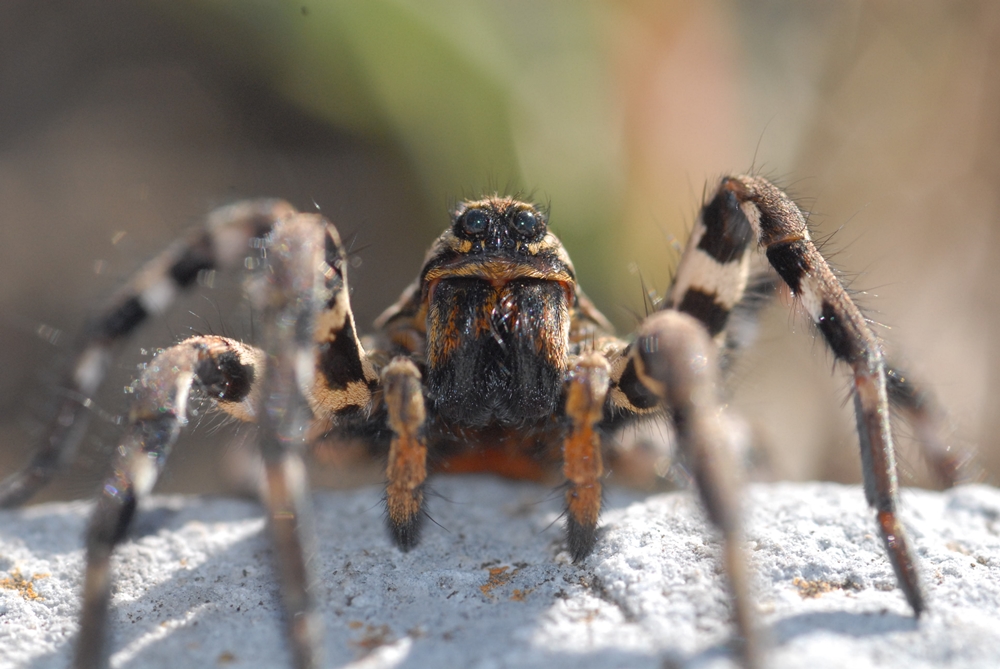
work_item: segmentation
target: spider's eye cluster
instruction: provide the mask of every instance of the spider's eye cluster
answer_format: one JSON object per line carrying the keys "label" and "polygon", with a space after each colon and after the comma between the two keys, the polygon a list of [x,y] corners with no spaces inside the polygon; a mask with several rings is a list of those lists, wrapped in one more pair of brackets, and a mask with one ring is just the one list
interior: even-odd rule
{"label": "spider's eye cluster", "polygon": [[505,243],[514,244],[516,240],[529,241],[545,235],[546,225],[544,217],[532,208],[510,207],[504,211],[488,207],[471,206],[458,215],[453,224],[454,233],[461,237],[473,240],[481,240],[488,236],[496,237],[497,244],[506,239]]}
{"label": "spider's eye cluster", "polygon": [[468,235],[473,236],[480,236],[487,230],[490,220],[489,215],[481,209],[470,209],[463,214],[459,220],[459,224],[462,231]]}
{"label": "spider's eye cluster", "polygon": [[534,237],[539,231],[542,225],[538,215],[529,210],[521,210],[513,217],[512,226],[515,231],[522,236],[527,238]]}

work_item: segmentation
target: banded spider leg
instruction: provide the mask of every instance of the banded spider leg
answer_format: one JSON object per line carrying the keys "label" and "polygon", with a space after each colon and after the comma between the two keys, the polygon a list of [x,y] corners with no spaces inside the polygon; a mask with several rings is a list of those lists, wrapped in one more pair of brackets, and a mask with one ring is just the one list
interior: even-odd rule
{"label": "banded spider leg", "polygon": [[91,417],[90,402],[104,381],[118,348],[147,321],[166,312],[180,291],[193,288],[201,271],[236,269],[243,265],[252,239],[266,236],[274,223],[295,213],[293,206],[281,200],[257,200],[236,203],[216,210],[209,216],[207,225],[196,229],[150,261],[108,301],[107,305],[92,317],[71,351],[72,363],[57,385],[61,391],[45,424],[45,430],[31,459],[21,470],[0,481],[0,508],[16,507],[24,503],[48,483],[59,470],[71,463],[86,432]]}
{"label": "banded spider leg", "polygon": [[[721,338],[728,314],[742,298],[746,282],[746,251],[754,240],[778,274],[799,300],[838,361],[845,362],[852,370],[854,404],[861,450],[866,499],[875,510],[880,532],[900,586],[917,617],[926,607],[914,554],[897,515],[898,486],[889,408],[888,374],[893,396],[914,421],[926,421],[925,449],[933,454],[936,426],[931,419],[928,397],[913,386],[907,387],[902,383],[903,373],[895,369],[888,371],[881,346],[866,321],[810,238],[804,215],[790,198],[768,181],[760,177],[739,176],[723,178],[713,198],[704,207],[698,228],[690,241],[667,304],[702,321],[711,334]],[[701,277],[711,277],[707,285]],[[740,287],[733,289],[734,278]],[[727,277],[724,282],[713,277]]]}
{"label": "banded spider leg", "polygon": [[[368,404],[376,381],[355,334],[347,296],[345,253],[335,229],[318,216],[298,214],[278,219],[266,237],[267,270],[250,281],[249,291],[264,325],[263,347],[268,354],[223,337],[195,336],[157,354],[141,377],[125,437],[118,448],[111,475],[104,484],[87,534],[87,561],[80,635],[75,660],[77,668],[101,666],[107,662],[107,618],[111,587],[109,565],[112,549],[124,539],[139,500],[149,493],[187,418],[190,392],[200,390],[222,410],[239,419],[259,424],[258,442],[264,463],[269,524],[276,548],[277,568],[295,667],[318,667],[321,630],[312,595],[313,578],[308,560],[314,551],[308,492],[301,455],[305,425],[310,418],[303,396],[315,411],[320,405],[333,414]],[[337,386],[323,370],[339,373]]]}
{"label": "banded spider leg", "polygon": [[764,179],[740,177],[723,181],[719,191],[730,197],[749,221],[770,263],[801,302],[838,360],[846,362],[852,370],[854,382],[854,404],[860,444],[866,499],[875,510],[880,532],[899,584],[917,617],[925,609],[925,600],[916,562],[904,529],[897,516],[898,486],[886,380],[886,366],[879,341],[869,328],[866,321],[811,240],[802,213],[785,194]]}
{"label": "banded spider leg", "polygon": [[[914,554],[897,515],[898,495],[887,386],[887,368],[878,339],[809,237],[804,215],[789,197],[762,177],[726,177],[703,207],[669,293],[660,310],[640,325],[635,342],[629,346],[611,337],[594,344],[609,362],[608,406],[598,428],[611,429],[664,407],[675,427],[680,454],[689,465],[710,520],[722,534],[724,560],[732,589],[736,623],[743,642],[741,653],[745,666],[758,666],[760,657],[740,540],[738,485],[725,447],[728,436],[720,421],[721,401],[718,395],[717,349],[726,346],[729,314],[751,300],[750,310],[760,308],[760,293],[747,294],[751,250],[762,250],[773,269],[799,299],[836,358],[852,367],[854,399],[868,504],[874,508],[881,536],[901,589],[917,617],[924,611],[925,601]],[[576,558],[587,554],[592,546],[600,495],[590,491],[588,504],[581,503],[577,471],[581,460],[569,439],[565,448],[569,542]],[[889,370],[893,398],[915,422],[924,421],[926,438],[937,439],[928,396],[914,386],[905,386],[902,372]],[[589,414],[569,400],[566,411],[579,426]],[[591,476],[587,485],[599,488],[597,477]],[[933,455],[935,443],[923,445]]]}

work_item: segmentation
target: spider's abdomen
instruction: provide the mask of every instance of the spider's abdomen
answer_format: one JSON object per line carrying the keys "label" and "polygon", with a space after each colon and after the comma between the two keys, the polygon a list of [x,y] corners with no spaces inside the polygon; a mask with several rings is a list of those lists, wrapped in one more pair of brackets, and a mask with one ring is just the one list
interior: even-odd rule
{"label": "spider's abdomen", "polygon": [[566,291],[560,282],[535,279],[520,279],[498,284],[476,278],[443,280],[436,285],[430,300],[427,319],[427,383],[432,410],[447,424],[470,427],[517,426],[535,423],[555,414],[558,410],[565,371],[570,322]]}

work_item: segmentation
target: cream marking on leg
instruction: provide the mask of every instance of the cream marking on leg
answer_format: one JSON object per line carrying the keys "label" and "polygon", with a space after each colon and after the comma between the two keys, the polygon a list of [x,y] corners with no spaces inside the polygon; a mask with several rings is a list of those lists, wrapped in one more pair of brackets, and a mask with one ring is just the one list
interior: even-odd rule
{"label": "cream marking on leg", "polygon": [[670,304],[675,307],[679,306],[689,289],[694,288],[708,294],[714,295],[716,303],[729,310],[737,304],[742,297],[749,275],[749,254],[744,254],[738,262],[720,263],[706,253],[695,248],[690,250],[683,262],[670,296]]}

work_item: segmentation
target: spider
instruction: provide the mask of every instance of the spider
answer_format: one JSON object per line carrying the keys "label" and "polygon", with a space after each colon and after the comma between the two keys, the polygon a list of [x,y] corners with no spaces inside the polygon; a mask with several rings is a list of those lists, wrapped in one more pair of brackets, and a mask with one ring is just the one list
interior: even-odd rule
{"label": "spider", "polygon": [[[86,330],[45,441],[29,465],[0,484],[0,506],[13,506],[27,499],[70,460],[87,427],[87,403],[106,375],[115,347],[149,317],[162,313],[179,290],[193,286],[200,271],[243,266],[247,253],[259,253],[266,267],[249,278],[247,291],[264,327],[260,349],[220,336],[194,336],[158,353],[138,380],[128,422],[87,531],[85,584],[75,664],[81,668],[106,664],[111,552],[125,538],[139,499],[148,495],[188,416],[191,392],[199,392],[229,416],[257,424],[267,506],[294,664],[302,668],[319,664],[320,628],[314,605],[308,556],[313,535],[301,456],[305,443],[331,437],[364,442],[367,456],[386,459],[385,510],[390,535],[402,551],[416,547],[426,512],[425,482],[431,473],[484,471],[537,480],[564,479],[567,547],[575,562],[585,559],[595,546],[605,469],[629,458],[612,437],[620,427],[648,418],[668,418],[711,522],[721,535],[743,665],[756,666],[760,657],[740,540],[738,485],[728,456],[730,437],[721,416],[719,352],[736,346],[727,325],[733,312],[760,302],[750,276],[750,258],[759,250],[805,309],[835,357],[850,368],[867,497],[898,581],[916,617],[926,608],[916,560],[897,514],[897,481],[889,413],[890,400],[910,418],[933,455],[935,411],[927,395],[884,359],[880,342],[810,238],[804,214],[785,193],[760,176],[724,177],[705,201],[665,301],[638,326],[631,342],[615,337],[609,323],[582,292],[567,252],[549,229],[546,212],[529,203],[497,195],[460,203],[451,213],[451,224],[430,248],[419,276],[375,323],[375,335],[359,339],[349,301],[346,251],[335,227],[317,214],[304,214],[281,200],[246,200],[211,212],[207,224],[154,259],[114,297]],[[946,479],[955,475],[954,463],[941,455],[937,466]]]}

